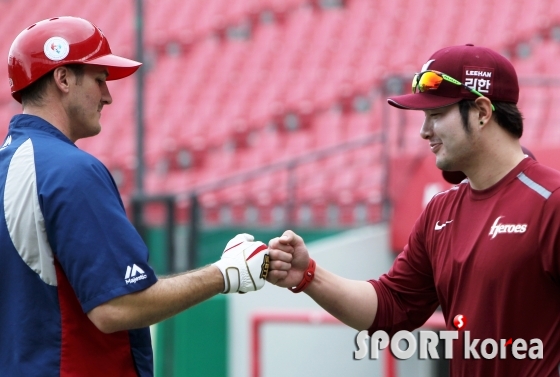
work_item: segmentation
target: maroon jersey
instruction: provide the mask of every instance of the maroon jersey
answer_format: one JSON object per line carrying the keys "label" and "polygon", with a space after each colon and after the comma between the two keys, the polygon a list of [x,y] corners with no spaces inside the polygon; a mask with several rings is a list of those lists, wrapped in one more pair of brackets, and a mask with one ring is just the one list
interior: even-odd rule
{"label": "maroon jersey", "polygon": [[[469,358],[465,359],[465,332],[461,331],[459,339],[453,341],[452,376],[559,376],[560,354],[560,192],[560,172],[541,165],[532,159],[526,158],[492,188],[480,191],[474,190],[465,182],[435,196],[415,224],[406,247],[399,255],[388,273],[371,282],[375,288],[379,299],[378,312],[369,332],[382,329],[391,335],[400,330],[412,330],[422,325],[440,304],[449,330],[454,330],[453,320],[456,315],[464,315],[467,321],[463,330],[469,331],[471,347],[474,339],[481,339],[475,350],[480,359],[467,347]],[[500,358],[501,351],[492,359],[486,359],[481,356],[480,343],[487,338],[495,340],[498,345],[509,340],[523,339],[527,345],[524,360],[513,357],[512,345],[505,346],[504,359]],[[543,359],[530,358],[528,352],[532,345],[531,339],[542,340]]]}

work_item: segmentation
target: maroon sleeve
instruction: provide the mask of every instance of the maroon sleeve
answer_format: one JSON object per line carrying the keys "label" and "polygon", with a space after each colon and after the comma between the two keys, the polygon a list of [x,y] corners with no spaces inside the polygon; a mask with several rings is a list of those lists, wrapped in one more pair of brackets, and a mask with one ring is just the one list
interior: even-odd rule
{"label": "maroon sleeve", "polygon": [[560,198],[560,190],[555,190],[551,194],[546,203],[543,210],[539,238],[540,239],[539,246],[541,253],[543,268],[546,273],[555,283],[560,284]]}
{"label": "maroon sleeve", "polygon": [[370,335],[377,330],[385,330],[390,336],[400,330],[412,330],[421,326],[433,313],[439,304],[434,282],[431,262],[425,247],[424,236],[425,211],[417,221],[409,238],[409,242],[398,256],[388,273],[383,275],[377,280],[370,280],[378,295],[378,306],[375,319],[369,330]]}

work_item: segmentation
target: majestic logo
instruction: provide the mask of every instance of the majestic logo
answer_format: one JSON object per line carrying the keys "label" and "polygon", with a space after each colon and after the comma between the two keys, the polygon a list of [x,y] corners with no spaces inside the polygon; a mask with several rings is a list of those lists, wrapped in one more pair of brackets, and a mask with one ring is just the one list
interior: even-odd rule
{"label": "majestic logo", "polygon": [[499,220],[505,216],[499,216],[495,221],[490,230],[489,235],[493,240],[498,234],[507,233],[509,234],[514,233],[525,233],[527,229],[527,224],[499,224]]}
{"label": "majestic logo", "polygon": [[69,53],[70,46],[68,42],[64,38],[60,37],[51,37],[45,42],[44,47],[44,52],[47,58],[54,61],[59,61],[65,58]]}
{"label": "majestic logo", "polygon": [[447,225],[453,222],[453,220],[449,220],[449,221],[444,222],[446,223],[439,224],[439,221],[436,222],[434,230],[435,229],[437,231],[442,229]]}
{"label": "majestic logo", "polygon": [[0,150],[2,150],[9,146],[11,144],[12,140],[12,139],[11,135],[8,135],[4,143],[0,148]]}
{"label": "majestic logo", "polygon": [[[125,276],[125,280],[126,284],[131,284],[135,283],[140,280],[143,280],[147,278],[147,276],[142,269],[135,264],[134,263],[132,267],[128,266],[127,265],[127,270]],[[140,276],[136,276],[137,274],[141,274]]]}
{"label": "majestic logo", "polygon": [[[493,68],[479,67],[464,67],[464,74],[463,81],[465,85],[485,95],[491,95],[493,87],[494,70]],[[466,93],[468,92],[465,88],[461,89]]]}

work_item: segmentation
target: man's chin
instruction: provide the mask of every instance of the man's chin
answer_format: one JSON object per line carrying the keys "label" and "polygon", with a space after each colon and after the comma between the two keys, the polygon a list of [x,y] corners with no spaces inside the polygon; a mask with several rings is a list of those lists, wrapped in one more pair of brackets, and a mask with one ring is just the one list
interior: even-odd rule
{"label": "man's chin", "polygon": [[80,135],[79,139],[83,139],[92,137],[98,135],[101,131],[101,126],[99,125],[96,126],[98,127],[93,127],[86,130],[85,131],[82,135]]}
{"label": "man's chin", "polygon": [[102,127],[100,123],[98,123],[92,127],[87,131],[89,131],[89,135],[88,137],[94,136],[98,135],[101,131]]}
{"label": "man's chin", "polygon": [[443,171],[457,171],[458,169],[456,168],[451,164],[447,161],[441,158],[436,157],[436,167]]}
{"label": "man's chin", "polygon": [[435,163],[437,168],[444,171],[447,170],[447,165],[443,159],[439,157],[436,156],[436,163]]}

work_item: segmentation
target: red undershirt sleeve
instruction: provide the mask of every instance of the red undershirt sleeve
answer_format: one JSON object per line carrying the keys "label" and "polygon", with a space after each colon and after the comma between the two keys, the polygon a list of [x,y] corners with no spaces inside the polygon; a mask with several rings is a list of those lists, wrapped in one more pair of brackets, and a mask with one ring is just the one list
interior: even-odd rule
{"label": "red undershirt sleeve", "polygon": [[389,272],[383,275],[377,280],[370,280],[378,296],[378,307],[375,319],[369,330],[370,335],[377,330],[385,330],[390,336],[400,330],[412,330],[421,326],[433,313],[439,304],[435,287],[431,262],[425,247],[424,236],[424,228],[426,213],[425,211],[417,221],[409,238],[409,242],[395,260]]}

